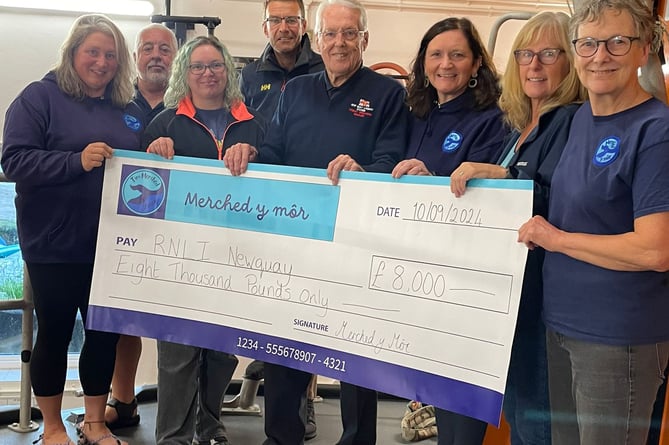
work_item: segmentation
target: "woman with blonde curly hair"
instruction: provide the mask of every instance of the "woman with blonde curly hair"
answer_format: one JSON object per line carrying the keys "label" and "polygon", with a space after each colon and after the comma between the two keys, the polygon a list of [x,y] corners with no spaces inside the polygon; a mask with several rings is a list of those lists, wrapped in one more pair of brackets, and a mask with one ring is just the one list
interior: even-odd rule
{"label": "woman with blonde curly hair", "polygon": [[[170,159],[175,155],[222,160],[227,149],[234,146],[247,152],[256,152],[264,137],[264,124],[253,110],[244,105],[232,59],[226,47],[217,38],[201,36],[189,41],[179,50],[172,64],[172,73],[164,99],[166,109],[154,118],[141,139],[148,152]],[[237,364],[235,355],[209,349],[159,340],[158,345],[158,408],[156,426],[156,441],[157,445],[179,443],[218,445],[228,445],[226,429],[220,419],[221,402]],[[165,334],[173,337],[173,331]]]}

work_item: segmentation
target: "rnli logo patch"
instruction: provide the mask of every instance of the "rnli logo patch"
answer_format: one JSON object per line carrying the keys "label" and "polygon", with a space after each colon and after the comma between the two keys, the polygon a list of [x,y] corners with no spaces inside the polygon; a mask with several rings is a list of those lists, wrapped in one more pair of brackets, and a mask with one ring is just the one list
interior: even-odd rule
{"label": "rnli logo patch", "polygon": [[620,139],[615,136],[610,136],[601,141],[593,157],[593,163],[597,166],[606,166],[611,164],[618,156],[620,152]]}
{"label": "rnli logo patch", "polygon": [[462,138],[463,138],[461,134],[453,131],[446,136],[442,144],[442,151],[448,153],[454,152],[460,147],[462,142]]}
{"label": "rnli logo patch", "polygon": [[349,107],[349,111],[351,112],[353,116],[358,117],[371,117],[373,113],[374,109],[371,105],[370,101],[361,97],[357,103],[351,103]]}

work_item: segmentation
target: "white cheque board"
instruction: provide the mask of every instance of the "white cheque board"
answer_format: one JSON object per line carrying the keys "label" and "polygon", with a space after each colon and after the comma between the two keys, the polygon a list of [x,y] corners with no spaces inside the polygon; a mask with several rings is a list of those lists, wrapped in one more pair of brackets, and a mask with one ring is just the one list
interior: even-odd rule
{"label": "white cheque board", "polygon": [[323,170],[253,164],[243,177],[231,177],[220,161],[183,158],[166,161],[153,155],[118,150],[106,164],[101,216],[88,321],[91,328],[196,345],[281,364],[456,411],[497,425],[499,421],[527,249],[517,242],[517,228],[531,216],[532,182],[514,180],[474,181],[464,197],[456,198],[450,193],[449,178],[405,177],[398,181],[389,175],[344,172],[338,186],[330,184]]}

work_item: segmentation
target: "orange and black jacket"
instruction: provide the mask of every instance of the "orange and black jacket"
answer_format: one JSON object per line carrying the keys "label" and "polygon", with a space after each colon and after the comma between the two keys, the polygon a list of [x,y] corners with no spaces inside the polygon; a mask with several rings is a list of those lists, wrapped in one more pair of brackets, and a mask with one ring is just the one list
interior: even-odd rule
{"label": "orange and black jacket", "polygon": [[142,137],[142,147],[144,151],[152,141],[160,137],[170,137],[174,142],[175,155],[193,157],[215,159],[222,159],[225,150],[236,143],[247,143],[257,148],[262,144],[265,134],[265,123],[262,117],[258,116],[256,111],[247,107],[241,102],[236,103],[228,111],[228,124],[222,139],[218,139],[198,118],[197,111],[189,97],[181,101],[176,109],[172,108],[166,109],[156,116],[148,126]]}

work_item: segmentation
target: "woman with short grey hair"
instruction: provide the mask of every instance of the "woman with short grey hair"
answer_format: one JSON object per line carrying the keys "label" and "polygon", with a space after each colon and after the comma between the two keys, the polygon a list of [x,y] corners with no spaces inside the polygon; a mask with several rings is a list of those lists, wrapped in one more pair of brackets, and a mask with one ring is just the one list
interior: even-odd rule
{"label": "woman with short grey hair", "polygon": [[641,445],[646,443],[653,405],[669,359],[669,324],[665,321],[669,308],[669,288],[667,284],[669,259],[669,108],[642,88],[637,75],[638,69],[647,62],[654,38],[655,18],[643,0],[590,0],[584,2],[572,18],[571,29],[575,69],[590,98],[575,113],[564,150],[553,176],[548,217],[535,216],[519,229],[519,240],[533,250],[538,245],[546,250],[543,272],[544,288],[543,314],[547,328],[547,347],[553,445]]}

